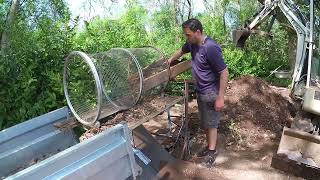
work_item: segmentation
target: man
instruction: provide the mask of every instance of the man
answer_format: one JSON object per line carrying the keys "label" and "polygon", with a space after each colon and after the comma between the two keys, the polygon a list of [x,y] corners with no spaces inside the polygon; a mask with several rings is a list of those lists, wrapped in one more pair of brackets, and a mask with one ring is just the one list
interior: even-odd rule
{"label": "man", "polygon": [[206,133],[208,146],[197,154],[198,157],[203,157],[203,162],[202,164],[208,167],[212,167],[217,155],[216,145],[217,139],[217,130],[220,120],[220,112],[224,105],[224,96],[228,78],[228,71],[223,59],[221,49],[217,43],[209,37],[203,34],[203,28],[201,22],[196,19],[190,19],[182,24],[183,32],[187,40],[183,47],[174,53],[168,61],[170,64],[186,53],[191,52],[192,60],[192,75],[195,82],[197,94],[197,101],[201,123]]}

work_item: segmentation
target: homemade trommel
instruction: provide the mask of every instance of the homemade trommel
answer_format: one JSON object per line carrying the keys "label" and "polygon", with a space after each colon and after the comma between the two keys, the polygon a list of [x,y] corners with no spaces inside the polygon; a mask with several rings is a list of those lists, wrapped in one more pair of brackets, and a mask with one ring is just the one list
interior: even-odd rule
{"label": "homemade trommel", "polygon": [[[113,48],[105,52],[90,55],[83,52],[75,51],[71,52],[65,59],[63,79],[64,91],[68,105],[75,118],[83,124],[89,126],[94,126],[98,120],[102,119],[119,111],[128,109],[134,106],[142,97],[152,93],[156,89],[158,89],[169,81],[170,73],[169,67],[166,63],[162,52],[154,47],[144,47],[140,48]],[[160,72],[161,77],[154,77]],[[162,80],[156,80],[160,78]]]}

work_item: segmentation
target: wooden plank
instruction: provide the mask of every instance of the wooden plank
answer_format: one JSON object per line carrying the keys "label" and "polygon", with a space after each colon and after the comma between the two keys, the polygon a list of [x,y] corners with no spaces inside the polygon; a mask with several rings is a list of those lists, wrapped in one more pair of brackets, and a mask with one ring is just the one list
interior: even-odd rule
{"label": "wooden plank", "polygon": [[286,135],[301,139],[309,141],[315,143],[320,144],[320,137],[315,135],[310,134],[306,132],[299,131],[284,127],[284,135]]}
{"label": "wooden plank", "polygon": [[101,108],[101,112],[99,118],[99,120],[103,119],[113,114],[117,113],[120,109],[116,108],[113,104],[109,103],[110,104],[105,105]]}
{"label": "wooden plank", "polygon": [[294,175],[297,176],[307,179],[314,180],[319,180],[320,174],[320,169],[316,167],[310,166],[302,163],[298,163],[295,161],[289,159],[284,155],[275,154],[272,159],[271,165],[272,167]]}
{"label": "wooden plank", "polygon": [[158,115],[165,111],[179,102],[183,100],[183,97],[180,97],[175,100],[167,104],[162,110],[155,112],[140,120],[128,125],[130,129],[134,129],[141,125],[142,124],[152,119]]}
{"label": "wooden plank", "polygon": [[190,139],[189,122],[188,110],[189,98],[189,84],[186,80],[184,83],[184,94],[185,98],[184,103],[184,117],[185,123],[183,123],[184,125],[183,129],[184,131],[184,142],[182,152],[180,156],[180,159],[185,160],[189,158],[190,154],[189,137]]}
{"label": "wooden plank", "polygon": [[168,69],[162,71],[156,74],[145,79],[143,83],[144,83],[144,91],[146,91],[154,87],[158,86],[158,85],[167,81],[169,81],[169,72],[170,74],[170,79],[175,77],[185,71],[191,68],[191,62],[189,59],[188,61],[184,61],[178,64],[171,67],[170,68],[170,73]]}

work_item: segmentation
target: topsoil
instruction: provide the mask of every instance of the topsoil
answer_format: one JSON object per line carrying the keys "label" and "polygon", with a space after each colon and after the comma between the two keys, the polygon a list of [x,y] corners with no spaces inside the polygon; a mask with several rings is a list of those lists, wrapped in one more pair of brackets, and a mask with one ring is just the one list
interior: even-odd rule
{"label": "topsoil", "polygon": [[[174,179],[177,177],[184,179],[301,179],[271,167],[272,156],[276,153],[284,125],[289,127],[298,109],[297,103],[293,102],[289,96],[290,90],[286,88],[276,87],[270,85],[261,79],[249,76],[244,76],[229,82],[225,96],[225,106],[223,110],[220,123],[217,149],[219,153],[214,168],[204,168],[200,165],[201,159],[196,157],[196,153],[207,145],[204,132],[200,127],[197,104],[195,99],[191,100],[189,104],[189,115],[190,119],[189,126],[191,136],[190,145],[190,156],[184,161],[176,161],[163,168],[159,174],[162,179]],[[158,116],[155,120],[144,124],[153,134],[165,131],[167,122],[165,114],[163,117]],[[159,136],[154,136],[164,147],[168,147],[171,142],[166,138]],[[173,155],[179,158],[181,153],[182,141],[174,150],[170,151]],[[182,106],[177,106],[172,109],[172,115],[182,115]],[[177,124],[181,124],[180,117],[172,120]],[[180,166],[185,168],[182,169],[176,168]],[[159,127],[156,129],[152,127]]]}
{"label": "topsoil", "polygon": [[[191,138],[190,139],[190,155],[186,161],[178,161],[163,168],[159,175],[163,179],[259,179],[300,179],[274,169],[270,166],[273,154],[276,153],[283,127],[290,125],[298,109],[294,102],[289,97],[289,89],[271,86],[261,79],[248,76],[244,76],[229,82],[225,96],[225,106],[222,112],[222,117],[220,123],[217,148],[219,153],[214,167],[209,169],[198,166],[200,161],[195,155],[198,152],[204,147],[207,146],[204,132],[200,127],[197,104],[195,99],[189,101],[189,115],[190,119],[189,126]],[[164,104],[150,99],[148,103],[135,107],[128,111],[119,113],[99,129],[91,129],[84,134],[84,139],[89,138],[87,135],[91,136],[114,124],[118,123],[125,118],[129,121],[135,121],[144,117],[144,111],[151,108],[151,112],[163,108]],[[152,134],[163,133],[167,131],[167,113],[163,114],[144,124],[144,125]],[[180,117],[183,113],[183,105],[178,105],[171,108],[171,115],[176,116],[172,118],[175,125],[173,125],[173,137],[176,137],[181,121]],[[173,144],[176,140],[165,137],[153,135],[165,148]],[[173,155],[179,158],[181,153],[182,142],[174,149],[168,149]],[[138,117],[131,117],[130,114],[134,114]],[[185,168],[177,168],[181,166]]]}
{"label": "topsoil", "polygon": [[222,115],[220,132],[222,132],[226,135],[232,134],[232,137],[229,136],[228,140],[232,142],[242,143],[251,144],[258,143],[267,138],[275,140],[279,140],[284,126],[290,126],[290,125],[297,110],[296,105],[289,99],[289,89],[281,88],[271,86],[261,79],[248,76],[244,76],[230,82],[225,96],[225,106]]}

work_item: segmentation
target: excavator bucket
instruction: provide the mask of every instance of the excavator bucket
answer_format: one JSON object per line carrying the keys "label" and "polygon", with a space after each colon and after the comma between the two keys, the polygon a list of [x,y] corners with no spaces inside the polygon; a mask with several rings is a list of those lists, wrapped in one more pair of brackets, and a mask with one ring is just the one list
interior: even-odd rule
{"label": "excavator bucket", "polygon": [[236,47],[243,48],[244,48],[246,40],[247,40],[250,35],[250,31],[246,29],[241,29],[243,30],[235,30],[232,32],[233,40],[234,44],[235,42]]}
{"label": "excavator bucket", "polygon": [[317,135],[313,135],[309,133],[300,131],[284,127],[277,153],[273,156],[271,166],[275,168],[295,175],[301,177],[308,179],[319,179],[320,175],[320,137]]}

